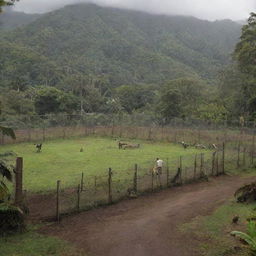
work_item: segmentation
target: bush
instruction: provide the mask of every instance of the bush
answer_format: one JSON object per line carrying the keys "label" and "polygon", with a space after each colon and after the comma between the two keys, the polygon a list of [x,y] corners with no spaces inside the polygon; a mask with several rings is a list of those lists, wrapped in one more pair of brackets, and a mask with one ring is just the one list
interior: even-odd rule
{"label": "bush", "polygon": [[25,228],[25,222],[24,215],[23,211],[19,208],[18,207],[7,204],[0,204],[0,235],[4,235],[10,233],[18,232],[22,232]]}

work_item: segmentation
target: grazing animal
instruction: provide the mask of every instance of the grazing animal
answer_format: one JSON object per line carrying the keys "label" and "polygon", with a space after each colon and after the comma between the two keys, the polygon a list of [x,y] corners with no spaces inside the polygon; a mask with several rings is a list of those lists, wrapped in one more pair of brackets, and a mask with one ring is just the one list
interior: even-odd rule
{"label": "grazing animal", "polygon": [[128,197],[134,199],[132,198],[137,198],[138,196],[136,192],[137,191],[132,190],[134,189],[128,188],[127,191]]}
{"label": "grazing animal", "polygon": [[128,148],[132,149],[139,148],[140,148],[140,144],[127,144],[123,146],[123,148],[124,150]]}
{"label": "grazing animal", "polygon": [[183,141],[181,143],[184,148],[185,149],[189,147],[189,144],[188,144]]}
{"label": "grazing animal", "polygon": [[120,149],[124,148],[122,147],[129,144],[128,143],[119,141],[118,144],[118,148]]}
{"label": "grazing animal", "polygon": [[82,148],[81,147],[80,152],[84,152],[84,149]]}
{"label": "grazing animal", "polygon": [[37,151],[35,152],[40,153],[42,149],[42,143],[38,144],[34,144],[36,147]]}
{"label": "grazing animal", "polygon": [[237,224],[239,219],[239,216],[234,216],[232,220],[232,222],[233,224]]}
{"label": "grazing animal", "polygon": [[156,167],[158,166],[154,166],[152,169],[152,177],[156,177],[156,185],[160,187],[161,189],[162,185],[161,183],[161,179],[160,175],[161,177],[161,172],[159,168]]}
{"label": "grazing animal", "polygon": [[195,148],[198,149],[207,149],[205,148],[207,147],[202,144],[199,144],[195,145]]}

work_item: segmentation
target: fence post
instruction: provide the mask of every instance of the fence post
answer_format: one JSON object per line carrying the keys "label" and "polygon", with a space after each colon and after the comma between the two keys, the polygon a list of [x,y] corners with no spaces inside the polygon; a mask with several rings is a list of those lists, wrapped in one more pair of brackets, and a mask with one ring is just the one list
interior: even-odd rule
{"label": "fence post", "polygon": [[222,159],[222,174],[225,174],[225,142],[223,142],[223,146]]}
{"label": "fence post", "polygon": [[216,152],[217,151],[213,152],[212,157],[212,176],[214,176],[215,162],[215,158]]}
{"label": "fence post", "polygon": [[149,129],[148,136],[148,140],[151,140],[152,132],[151,126]]}
{"label": "fence post", "polygon": [[94,192],[96,195],[97,189],[97,176],[95,176],[94,179]]}
{"label": "fence post", "polygon": [[81,178],[80,187],[81,191],[83,191],[84,187],[84,173],[82,172]]}
{"label": "fence post", "polygon": [[204,170],[203,172],[204,166],[204,155],[205,154],[201,153],[200,166],[200,178],[203,178],[204,176]]}
{"label": "fence post", "polygon": [[23,158],[21,157],[17,157],[16,160],[15,177],[15,205],[19,206],[22,204],[23,194],[22,196],[23,192]]}
{"label": "fence post", "polygon": [[169,187],[169,158],[167,158],[167,166],[166,170],[167,174],[167,187]]}
{"label": "fence post", "polygon": [[217,163],[216,168],[216,174],[218,177],[219,173],[219,153],[217,150],[216,161]]}
{"label": "fence post", "polygon": [[152,169],[151,178],[151,189],[153,193],[154,190],[154,174]]}
{"label": "fence post", "polygon": [[196,180],[196,176],[197,166],[197,155],[195,155],[194,166],[194,180]]}
{"label": "fence post", "polygon": [[179,166],[180,170],[180,179],[181,185],[183,183],[182,176],[182,156],[180,156],[180,163],[179,164],[180,168]]}
{"label": "fence post", "polygon": [[60,180],[58,180],[57,183],[56,198],[56,218],[57,222],[60,222],[60,202],[59,198],[60,194],[59,191],[60,193]]}
{"label": "fence post", "polygon": [[243,150],[243,167],[245,167],[246,163],[246,148],[244,145]]}
{"label": "fence post", "polygon": [[137,195],[137,182],[138,170],[138,166],[139,165],[135,164],[134,175],[134,191]]}
{"label": "fence post", "polygon": [[113,200],[112,202],[112,170],[113,169],[109,168],[108,175],[108,203],[111,204],[112,204]]}
{"label": "fence post", "polygon": [[240,166],[240,150],[241,144],[239,139],[238,145],[238,149],[237,160],[237,168],[241,167]]}
{"label": "fence post", "polygon": [[255,164],[254,163],[254,159],[255,147],[255,132],[253,132],[252,148],[251,155],[251,165]]}
{"label": "fence post", "polygon": [[80,210],[80,198],[81,186],[82,185],[78,184],[77,193],[77,209],[78,213]]}

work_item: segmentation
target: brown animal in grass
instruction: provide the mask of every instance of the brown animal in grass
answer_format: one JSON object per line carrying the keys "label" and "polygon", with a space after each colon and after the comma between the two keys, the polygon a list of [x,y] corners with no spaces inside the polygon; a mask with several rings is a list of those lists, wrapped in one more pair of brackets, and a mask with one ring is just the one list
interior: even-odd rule
{"label": "brown animal in grass", "polygon": [[118,148],[121,149],[126,145],[128,145],[128,143],[119,141],[118,144]]}
{"label": "brown animal in grass", "polygon": [[126,144],[128,145],[124,145],[123,147],[124,151],[126,149],[133,149],[140,148],[140,144]]}

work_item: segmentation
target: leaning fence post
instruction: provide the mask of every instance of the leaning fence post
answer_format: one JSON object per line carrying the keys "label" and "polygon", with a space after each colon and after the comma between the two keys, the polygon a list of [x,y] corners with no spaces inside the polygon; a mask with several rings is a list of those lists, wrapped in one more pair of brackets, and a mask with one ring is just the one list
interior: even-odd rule
{"label": "leaning fence post", "polygon": [[112,170],[113,169],[109,168],[108,179],[108,203],[111,204],[112,204],[113,200],[112,202]]}
{"label": "leaning fence post", "polygon": [[59,199],[60,193],[60,180],[58,180],[57,183],[56,198],[56,218],[57,222],[60,222],[60,199],[59,201],[60,197]]}
{"label": "leaning fence post", "polygon": [[223,142],[223,146],[222,157],[222,174],[225,174],[225,142]]}
{"label": "leaning fence post", "polygon": [[22,185],[23,175],[23,158],[21,157],[17,157],[16,161],[15,176],[15,205],[20,206],[22,202],[23,196],[22,197],[23,192],[23,188],[22,190],[23,184]]}
{"label": "leaning fence post", "polygon": [[169,158],[167,158],[167,166],[166,170],[167,174],[167,187],[169,187]]}
{"label": "leaning fence post", "polygon": [[78,184],[77,193],[77,209],[78,213],[80,210],[80,198],[81,186],[82,185]]}
{"label": "leaning fence post", "polygon": [[80,190],[83,191],[84,187],[84,173],[82,172],[80,186]]}
{"label": "leaning fence post", "polygon": [[138,166],[139,165],[135,164],[134,175],[134,191],[137,195],[137,180],[138,170]]}

